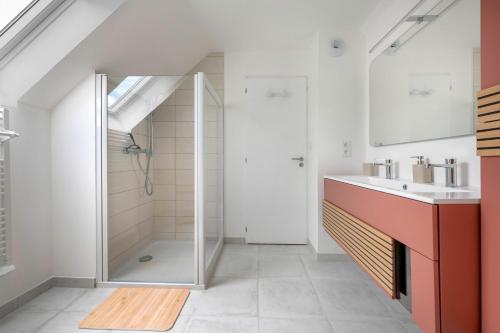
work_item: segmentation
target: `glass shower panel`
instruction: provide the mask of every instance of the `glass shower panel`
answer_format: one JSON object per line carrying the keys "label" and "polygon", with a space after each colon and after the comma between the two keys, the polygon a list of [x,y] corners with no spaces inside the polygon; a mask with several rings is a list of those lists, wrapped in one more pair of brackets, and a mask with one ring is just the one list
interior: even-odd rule
{"label": "glass shower panel", "polygon": [[204,92],[204,115],[203,119],[204,133],[204,180],[205,184],[204,189],[204,222],[205,270],[209,267],[215,259],[217,247],[222,238],[223,198],[223,136],[223,115],[222,108],[215,96],[213,91],[205,83]]}

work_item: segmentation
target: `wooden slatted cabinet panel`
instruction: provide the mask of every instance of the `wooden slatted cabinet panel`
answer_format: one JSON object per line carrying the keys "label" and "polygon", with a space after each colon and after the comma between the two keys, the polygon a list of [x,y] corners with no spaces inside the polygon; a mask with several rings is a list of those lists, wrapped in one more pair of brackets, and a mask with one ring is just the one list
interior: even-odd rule
{"label": "wooden slatted cabinet panel", "polygon": [[500,156],[500,85],[482,90],[477,93],[477,120],[476,124],[477,138],[477,156]]}
{"label": "wooden slatted cabinet panel", "polygon": [[334,238],[369,275],[394,299],[397,293],[396,287],[395,246],[395,240],[386,235],[343,210],[339,208],[327,201],[323,201],[323,225],[327,233]]}

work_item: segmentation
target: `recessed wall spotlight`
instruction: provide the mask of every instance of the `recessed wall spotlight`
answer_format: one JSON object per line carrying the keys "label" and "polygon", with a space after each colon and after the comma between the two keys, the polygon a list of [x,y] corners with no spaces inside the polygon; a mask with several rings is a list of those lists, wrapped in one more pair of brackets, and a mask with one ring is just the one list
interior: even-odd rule
{"label": "recessed wall spotlight", "polygon": [[336,39],[335,39],[331,41],[330,48],[330,55],[333,57],[338,57],[342,55],[344,53],[345,49],[345,44],[342,40]]}

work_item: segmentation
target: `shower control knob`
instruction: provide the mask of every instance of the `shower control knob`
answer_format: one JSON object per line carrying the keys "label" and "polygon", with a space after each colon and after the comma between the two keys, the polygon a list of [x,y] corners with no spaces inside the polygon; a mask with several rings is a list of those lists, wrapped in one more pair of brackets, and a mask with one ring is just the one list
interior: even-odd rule
{"label": "shower control knob", "polygon": [[304,167],[304,163],[302,162],[300,162],[299,165],[299,167]]}

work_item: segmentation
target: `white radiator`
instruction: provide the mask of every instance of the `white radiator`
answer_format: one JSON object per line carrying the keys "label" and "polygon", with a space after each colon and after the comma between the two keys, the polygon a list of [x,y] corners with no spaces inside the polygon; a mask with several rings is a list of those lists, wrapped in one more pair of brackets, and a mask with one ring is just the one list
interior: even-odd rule
{"label": "white radiator", "polygon": [[8,144],[9,140],[19,136],[19,134],[13,131],[8,130],[8,112],[6,107],[0,107],[0,268],[9,264],[10,228],[9,221],[8,202],[8,172],[7,168],[8,164]]}

